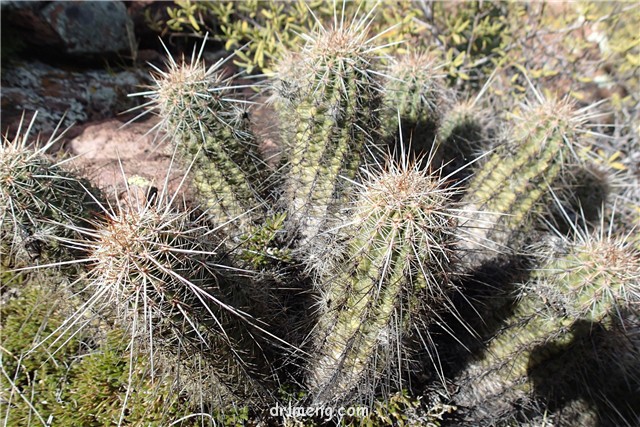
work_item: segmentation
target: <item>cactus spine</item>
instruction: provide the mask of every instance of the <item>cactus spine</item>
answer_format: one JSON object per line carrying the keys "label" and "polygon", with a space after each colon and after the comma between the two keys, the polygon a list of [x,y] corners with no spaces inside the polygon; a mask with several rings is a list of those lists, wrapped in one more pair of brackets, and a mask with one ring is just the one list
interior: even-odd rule
{"label": "cactus spine", "polygon": [[61,246],[61,240],[73,238],[78,235],[73,230],[73,225],[82,225],[97,206],[89,192],[91,188],[87,182],[82,180],[48,157],[46,152],[58,139],[53,136],[44,146],[36,142],[34,149],[29,148],[29,133],[36,119],[35,115],[26,130],[22,132],[22,120],[15,138],[10,142],[5,136],[0,146],[0,241],[0,255],[9,262],[27,263],[42,256],[50,262],[59,261],[68,256],[68,250]]}
{"label": "cactus spine", "polygon": [[280,80],[274,100],[282,114],[282,122],[290,125],[284,130],[288,154],[288,172],[283,203],[287,207],[289,227],[305,241],[317,235],[328,217],[335,214],[340,202],[344,200],[347,180],[355,177],[357,170],[373,147],[373,141],[378,130],[378,110],[380,103],[380,91],[372,70],[375,48],[366,38],[367,24],[366,17],[347,25],[342,22],[331,29],[321,28],[314,36],[305,36],[307,42],[300,55],[289,54],[280,64]]}
{"label": "cactus spine", "polygon": [[539,104],[526,108],[508,136],[510,140],[496,149],[471,180],[463,202],[466,220],[460,224],[461,241],[460,250],[466,251],[464,269],[473,270],[494,257],[497,253],[514,252],[519,250],[522,244],[523,232],[531,227],[532,213],[540,211],[549,194],[549,184],[559,176],[572,157],[572,145],[577,128],[583,118],[574,112],[570,103],[566,101],[544,100]]}
{"label": "cactus spine", "polygon": [[132,332],[132,337],[143,336],[139,341],[141,349],[149,352],[153,361],[181,361],[182,372],[171,364],[164,368],[178,373],[177,378],[182,378],[181,386],[190,387],[189,380],[201,385],[203,377],[208,380],[199,392],[205,395],[190,396],[196,401],[226,405],[235,402],[259,398],[264,390],[259,384],[269,376],[269,370],[262,362],[262,355],[249,327],[252,317],[242,310],[250,304],[247,300],[248,286],[227,280],[223,272],[223,261],[217,252],[221,242],[214,240],[207,228],[190,219],[192,212],[176,210],[164,190],[150,200],[140,201],[131,190],[129,202],[120,206],[119,212],[107,212],[107,221],[96,225],[93,241],[85,243],[89,254],[88,261],[92,263],[88,276],[91,288],[95,290],[90,302],[95,308],[101,303],[108,307],[115,306],[118,317]]}
{"label": "cactus spine", "polygon": [[325,294],[321,306],[322,310],[315,334],[318,357],[311,364],[309,378],[311,392],[317,403],[357,401],[356,397],[370,399],[382,378],[393,378],[391,386],[400,387],[407,360],[406,340],[414,326],[424,327],[429,322],[420,323],[423,307],[434,310],[447,304],[447,294],[450,287],[444,274],[449,260],[449,244],[452,234],[452,218],[446,207],[449,193],[441,188],[439,181],[425,172],[406,164],[401,166],[392,166],[380,176],[371,173],[360,190],[353,218],[346,227],[349,237],[343,260],[336,260],[333,267],[324,272],[320,282]]}
{"label": "cactus spine", "polygon": [[234,89],[224,75],[222,68],[227,60],[222,59],[208,69],[201,59],[204,42],[198,55],[193,55],[191,62],[178,63],[169,56],[168,71],[156,70],[157,74],[153,76],[155,85],[148,91],[139,93],[150,98],[149,105],[160,115],[162,128],[167,132],[178,152],[193,171],[193,182],[212,218],[218,225],[237,221],[238,226],[251,221],[251,212],[260,206],[259,189],[254,186],[253,182],[261,182],[261,161],[258,154],[255,137],[249,128],[247,113],[242,101],[234,99]]}
{"label": "cactus spine", "polygon": [[[618,333],[619,342],[611,344],[612,348],[623,346],[628,339],[617,325],[623,318],[625,312],[636,310],[640,300],[640,254],[626,243],[601,236],[594,236],[570,245],[564,254],[552,254],[543,266],[534,271],[532,278],[523,288],[521,299],[504,327],[489,343],[483,357],[470,364],[461,377],[465,385],[457,398],[457,403],[469,409],[473,422],[481,423],[515,414],[517,406],[526,408],[536,390],[529,376],[534,374],[548,382],[554,382],[553,390],[560,393],[573,381],[567,379],[573,372],[566,372],[567,366],[558,355],[570,348],[574,348],[571,354],[572,360],[582,360],[583,380],[572,379],[581,389],[595,383],[599,393],[607,394],[603,387],[607,381],[599,378],[607,371],[611,374],[611,366],[624,358],[611,359],[611,349],[600,348],[597,355],[592,353],[599,345],[595,342],[575,348],[579,334],[591,334],[596,325],[607,330],[610,337]],[[621,365],[624,379],[637,382],[640,372],[638,360]]]}

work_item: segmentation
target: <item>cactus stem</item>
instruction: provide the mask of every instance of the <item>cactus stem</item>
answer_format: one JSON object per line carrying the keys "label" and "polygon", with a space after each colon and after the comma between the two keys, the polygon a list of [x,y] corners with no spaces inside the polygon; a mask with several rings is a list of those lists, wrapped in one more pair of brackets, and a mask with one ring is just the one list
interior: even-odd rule
{"label": "cactus stem", "polygon": [[390,160],[382,174],[365,169],[363,183],[358,184],[358,196],[351,219],[344,226],[344,232],[349,236],[344,256],[338,259],[321,274],[320,286],[324,295],[316,335],[317,358],[311,364],[310,383],[315,398],[318,402],[341,401],[357,396],[370,399],[373,391],[383,378],[392,382],[391,386],[400,386],[406,373],[410,350],[407,344],[408,337],[415,333],[428,333],[426,329],[436,313],[451,308],[449,294],[453,288],[446,277],[452,254],[450,250],[456,215],[449,210],[448,202],[451,192],[438,178],[410,163],[402,154],[403,163],[399,165]]}
{"label": "cactus stem", "polygon": [[550,99],[539,104],[525,107],[509,134],[510,141],[498,147],[486,159],[470,181],[468,191],[462,202],[470,219],[460,225],[460,232],[464,239],[460,249],[467,251],[465,270],[471,271],[495,257],[496,253],[514,253],[521,249],[523,232],[531,228],[534,214],[540,214],[545,202],[550,201],[549,183],[561,176],[572,159],[576,159],[574,148],[576,136],[585,119],[581,113],[575,110],[570,102]]}
{"label": "cactus stem", "polygon": [[288,162],[283,203],[288,213],[287,222],[292,235],[299,237],[301,246],[331,227],[340,205],[344,200],[351,182],[356,179],[358,167],[371,160],[370,153],[376,152],[379,127],[379,106],[382,96],[375,70],[375,52],[382,47],[373,45],[375,37],[367,39],[369,15],[346,22],[345,16],[335,20],[333,27],[326,28],[322,26],[312,34],[302,35],[306,43],[298,56],[291,54],[281,60],[278,67],[279,78],[273,99],[280,111],[287,151]]}
{"label": "cactus stem", "polygon": [[37,138],[33,147],[30,146],[30,134],[37,116],[37,112],[23,132],[24,113],[20,122],[15,138],[11,142],[6,135],[0,144],[0,255],[7,255],[7,261],[20,263],[38,260],[42,257],[46,262],[66,260],[70,258],[72,248],[60,246],[60,237],[73,237],[72,225],[86,225],[86,218],[90,217],[96,208],[94,190],[89,183],[64,168],[65,160],[56,162],[45,153],[64,135],[65,131],[57,135],[61,121],[48,141],[42,145]]}

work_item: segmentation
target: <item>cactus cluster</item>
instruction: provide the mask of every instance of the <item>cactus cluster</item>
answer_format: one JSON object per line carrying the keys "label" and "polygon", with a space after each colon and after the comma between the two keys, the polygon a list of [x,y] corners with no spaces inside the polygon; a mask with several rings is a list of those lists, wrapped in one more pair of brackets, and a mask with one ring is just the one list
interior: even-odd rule
{"label": "cactus cluster", "polygon": [[[576,151],[588,114],[563,98],[543,97],[536,89],[530,103],[514,107],[516,114],[490,126],[479,95],[472,102],[456,102],[441,78],[436,60],[424,52],[386,59],[368,32],[371,15],[349,19],[335,15],[333,23],[301,36],[304,46],[281,57],[270,85],[270,103],[277,111],[283,148],[282,163],[274,172],[262,159],[241,90],[225,72],[226,59],[207,68],[202,61],[203,45],[190,61],[169,59],[166,70],[155,69],[153,86],[138,94],[150,98],[146,106],[160,117],[158,129],[186,171],[181,187],[190,181],[197,193],[190,203],[163,186],[159,190],[138,179],[128,179],[125,198],[113,203],[45,157],[45,148],[28,149],[25,136],[3,144],[0,154],[0,227],[3,247],[15,248],[21,229],[52,227],[52,241],[85,267],[74,282],[85,284],[78,296],[86,299],[77,316],[99,312],[130,332],[130,354],[142,353],[178,387],[180,399],[211,415],[247,404],[254,416],[261,417],[275,404],[296,395],[296,404],[320,407],[363,405],[374,407],[394,393],[431,397],[432,389],[448,401],[440,406],[453,409],[452,422],[485,425],[516,423],[550,410],[560,425],[575,416],[578,407],[592,414],[584,423],[634,423],[634,390],[640,381],[638,308],[640,303],[640,257],[625,230],[603,230],[605,221],[595,221],[605,210],[594,209],[590,219],[574,224],[542,257],[532,254],[549,235],[549,214],[561,191],[571,187],[571,171],[579,162]],[[522,257],[519,283],[489,272],[500,268]],[[494,318],[475,330],[472,318],[489,310]],[[452,340],[474,353],[440,351]],[[70,257],[54,252],[49,257],[64,264]],[[433,421],[427,409],[415,419]],[[451,381],[460,388],[455,394],[446,387]],[[67,331],[81,320],[66,322]]]}

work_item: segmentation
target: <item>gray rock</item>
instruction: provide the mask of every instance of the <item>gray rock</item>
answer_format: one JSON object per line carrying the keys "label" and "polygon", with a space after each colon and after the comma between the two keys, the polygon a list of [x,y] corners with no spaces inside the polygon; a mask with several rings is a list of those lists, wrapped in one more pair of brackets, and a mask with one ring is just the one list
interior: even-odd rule
{"label": "gray rock", "polygon": [[138,104],[140,99],[128,97],[128,93],[136,92],[142,84],[146,82],[147,73],[139,70],[114,72],[103,70],[91,70],[83,72],[73,72],[61,69],[36,61],[24,61],[2,71],[2,131],[8,126],[14,127],[24,111],[39,111],[38,119],[34,127],[35,132],[47,132],[52,131],[64,115],[63,128],[72,124],[103,119],[124,111]]}
{"label": "gray rock", "polygon": [[133,22],[123,1],[54,1],[50,2],[36,1],[2,1],[0,5],[3,13],[3,23],[12,27],[16,37],[26,40],[29,44],[53,49],[57,52],[75,56],[96,57],[117,53],[128,54],[136,49]]}
{"label": "gray rock", "polygon": [[96,54],[131,51],[134,42],[133,23],[127,12],[125,5],[120,1],[62,1],[60,2],[51,2],[40,11],[40,15],[51,27],[63,42],[66,53],[71,54]]}
{"label": "gray rock", "polygon": [[3,11],[11,11],[21,9],[33,9],[37,7],[41,2],[31,1],[9,0],[0,0],[0,9]]}

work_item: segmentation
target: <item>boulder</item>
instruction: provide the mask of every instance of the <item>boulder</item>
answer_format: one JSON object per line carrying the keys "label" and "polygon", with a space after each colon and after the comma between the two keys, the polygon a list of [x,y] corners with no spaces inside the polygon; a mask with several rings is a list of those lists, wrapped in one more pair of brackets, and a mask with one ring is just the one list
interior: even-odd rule
{"label": "boulder", "polygon": [[7,14],[3,21],[22,30],[27,42],[34,45],[55,48],[62,53],[75,56],[100,56],[118,53],[126,54],[136,49],[133,22],[124,3],[120,1],[82,1],[26,2],[2,1],[3,14]]}
{"label": "boulder", "polygon": [[3,70],[1,106],[2,116],[2,133],[6,132],[8,126],[14,131],[24,111],[39,111],[38,118],[33,131],[47,133],[53,130],[63,118],[62,127],[67,127],[72,124],[99,120],[113,116],[137,105],[142,101],[139,97],[128,97],[129,93],[137,92],[143,84],[147,82],[148,74],[146,70],[126,70],[122,71],[104,70],[73,71],[56,67],[37,61],[25,61],[14,62],[11,67]]}

